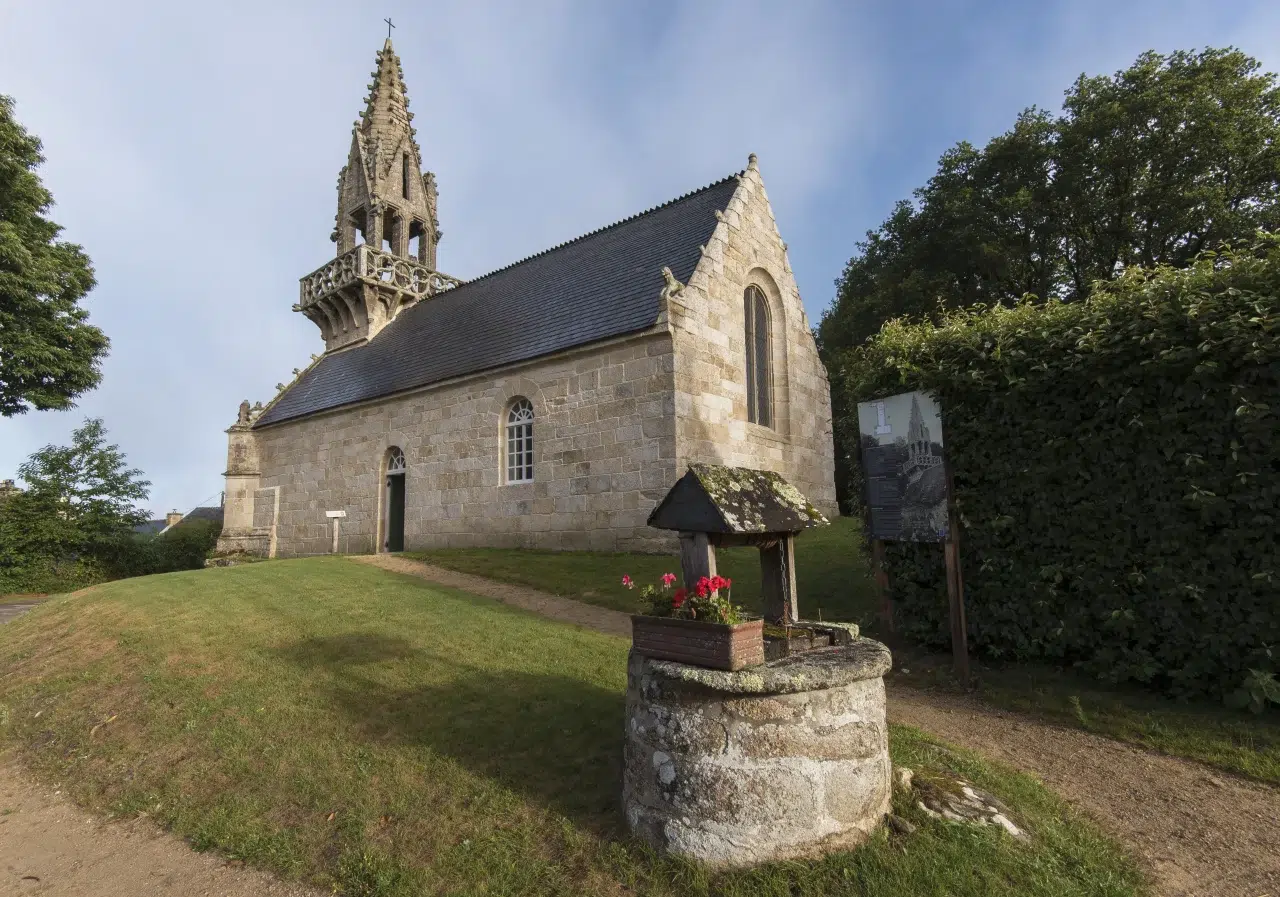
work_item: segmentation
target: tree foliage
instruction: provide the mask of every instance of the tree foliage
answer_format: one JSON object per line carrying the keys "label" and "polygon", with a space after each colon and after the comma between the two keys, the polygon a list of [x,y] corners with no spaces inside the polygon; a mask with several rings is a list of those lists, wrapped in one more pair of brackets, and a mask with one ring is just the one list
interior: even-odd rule
{"label": "tree foliage", "polygon": [[99,367],[110,343],[100,329],[87,323],[87,311],[78,304],[96,283],[89,260],[80,246],[57,239],[62,229],[45,216],[54,200],[35,171],[43,161],[40,141],[29,133],[13,118],[13,101],[0,95],[0,416],[9,417],[34,408],[40,410],[68,408],[74,398],[97,385],[101,377]]}
{"label": "tree foliage", "polygon": [[1132,67],[1113,76],[1080,77],[1067,93],[1061,116],[1033,108],[1023,111],[1012,129],[980,149],[962,142],[942,155],[936,175],[861,243],[838,283],[838,298],[821,323],[823,345],[834,351],[861,343],[891,317],[931,317],[941,309],[1017,301],[1027,293],[1041,299],[1085,297],[1094,281],[1109,280],[1130,266],[1186,265],[1205,247],[1252,236],[1257,229],[1276,230],[1280,215],[1280,93],[1274,75],[1260,73],[1259,62],[1236,50],[1210,49],[1201,53],[1143,54]]}
{"label": "tree foliage", "polygon": [[[1280,379],[1280,238],[1266,235],[1252,248],[1204,254],[1189,267],[1131,268],[1082,302],[1025,303],[949,311],[938,324],[890,322],[868,343],[840,354],[837,367],[846,405],[916,388],[933,392],[941,402],[962,528],[961,551],[971,641],[990,656],[1076,663],[1104,678],[1154,683],[1181,694],[1253,690],[1280,667]],[[901,623],[908,635],[940,645],[947,639],[947,604],[940,546],[891,542],[887,556]],[[846,444],[858,444],[856,415],[839,419]]]}
{"label": "tree foliage", "polygon": [[90,419],[73,433],[71,446],[46,445],[21,465],[17,471],[28,487],[0,505],[0,571],[16,578],[18,570],[28,568],[46,571],[65,563],[86,567],[109,568],[122,550],[121,544],[132,539],[133,528],[147,517],[135,504],[147,498],[149,482],[141,478],[141,472],[128,466],[120,447],[106,443],[106,431],[101,419]]}
{"label": "tree foliage", "polygon": [[[1132,267],[1185,266],[1204,248],[1249,238],[1259,229],[1280,230],[1280,86],[1250,57],[1234,49],[1210,49],[1199,53],[1143,54],[1131,67],[1112,76],[1080,77],[1067,92],[1061,115],[1034,108],[1023,111],[1011,129],[980,149],[962,142],[942,155],[936,174],[861,242],[837,283],[837,297],[819,324],[820,343],[830,369],[834,354],[863,342],[890,319],[939,320],[946,310],[984,304],[1012,304],[1026,297],[1074,301],[1087,296],[1094,281],[1108,281]],[[857,471],[853,444],[840,443],[841,493],[847,508]],[[851,414],[836,401],[836,416]]]}

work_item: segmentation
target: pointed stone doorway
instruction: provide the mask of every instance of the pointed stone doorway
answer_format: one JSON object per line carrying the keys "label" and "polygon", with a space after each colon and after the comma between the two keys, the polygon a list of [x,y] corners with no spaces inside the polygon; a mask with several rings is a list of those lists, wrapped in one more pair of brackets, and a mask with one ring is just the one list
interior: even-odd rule
{"label": "pointed stone doorway", "polygon": [[406,464],[403,452],[397,448],[391,448],[388,453],[384,503],[385,513],[383,529],[384,537],[383,550],[387,552],[399,552],[404,550],[404,531],[406,496]]}

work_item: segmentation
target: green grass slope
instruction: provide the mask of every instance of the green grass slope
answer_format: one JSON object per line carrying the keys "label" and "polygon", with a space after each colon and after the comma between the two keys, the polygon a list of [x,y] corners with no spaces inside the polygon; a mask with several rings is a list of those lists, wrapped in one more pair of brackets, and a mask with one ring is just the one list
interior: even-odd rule
{"label": "green grass slope", "polygon": [[[980,697],[987,703],[1177,756],[1193,759],[1233,773],[1280,785],[1280,710],[1260,716],[1226,710],[1220,706],[1176,701],[1134,688],[1117,688],[1061,670],[1011,663],[997,666],[974,657],[972,669]],[[638,592],[621,588],[621,576],[628,573],[639,585],[657,581],[662,572],[678,572],[678,558],[632,553],[562,552],[497,549],[444,549],[408,553],[413,557],[454,570],[536,588],[613,609],[631,612],[639,610]],[[882,638],[876,591],[865,555],[860,523],[852,518],[837,518],[831,525],[804,532],[796,541],[797,590],[801,612],[805,617],[858,622],[871,637]],[[899,640],[893,642],[896,669],[890,678],[915,687],[965,690],[948,675],[950,657],[931,656]],[[734,580],[734,599],[758,611],[760,582],[758,551],[749,548],[718,551],[719,571]],[[914,667],[914,675],[902,676],[901,667]]]}
{"label": "green grass slope", "polygon": [[[679,557],[621,552],[567,552],[497,549],[440,549],[407,553],[412,557],[452,569],[536,588],[612,609],[635,613],[639,605],[638,592],[621,587],[621,576],[629,574],[638,586],[657,582],[664,571],[679,574]],[[875,589],[863,551],[860,524],[852,518],[838,518],[829,525],[800,533],[795,544],[797,590],[801,613],[807,618],[848,621],[871,625],[878,610]],[[759,551],[751,547],[717,550],[718,573],[733,580],[733,599],[753,610],[759,611],[760,580]]]}
{"label": "green grass slope", "polygon": [[482,599],[337,558],[320,558],[154,576],[109,583],[79,595],[59,597],[0,629],[0,745],[95,809],[120,816],[146,812],[196,845],[350,895],[469,894],[508,895],[959,895],[1127,895],[1141,892],[1140,876],[1118,848],[1033,780],[941,746],[909,728],[892,729],[894,758],[919,769],[953,767],[1005,799],[1035,838],[1029,847],[996,830],[972,830],[929,819],[900,797],[896,809],[920,827],[907,838],[881,833],[863,848],[812,862],[771,864],[746,871],[716,873],[656,855],[624,837],[619,808],[626,641],[557,623]]}

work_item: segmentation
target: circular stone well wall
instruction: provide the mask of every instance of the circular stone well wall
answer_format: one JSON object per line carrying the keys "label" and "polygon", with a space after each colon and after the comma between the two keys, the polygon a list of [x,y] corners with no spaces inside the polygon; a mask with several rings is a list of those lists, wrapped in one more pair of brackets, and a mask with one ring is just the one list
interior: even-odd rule
{"label": "circular stone well wall", "polygon": [[771,860],[812,856],[857,845],[871,834],[889,810],[891,787],[883,677],[892,663],[887,647],[871,639],[859,639],[846,646],[811,651],[732,673],[648,658],[633,651],[629,657],[623,805],[631,831],[658,849],[694,858],[712,866],[741,866]]}

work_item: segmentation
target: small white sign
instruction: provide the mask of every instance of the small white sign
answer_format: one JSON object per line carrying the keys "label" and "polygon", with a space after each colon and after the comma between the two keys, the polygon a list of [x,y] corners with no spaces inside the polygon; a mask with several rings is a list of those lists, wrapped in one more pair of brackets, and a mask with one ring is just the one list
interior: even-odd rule
{"label": "small white sign", "polygon": [[339,510],[337,511],[327,511],[325,515],[329,518],[344,518],[347,516],[345,510]]}

